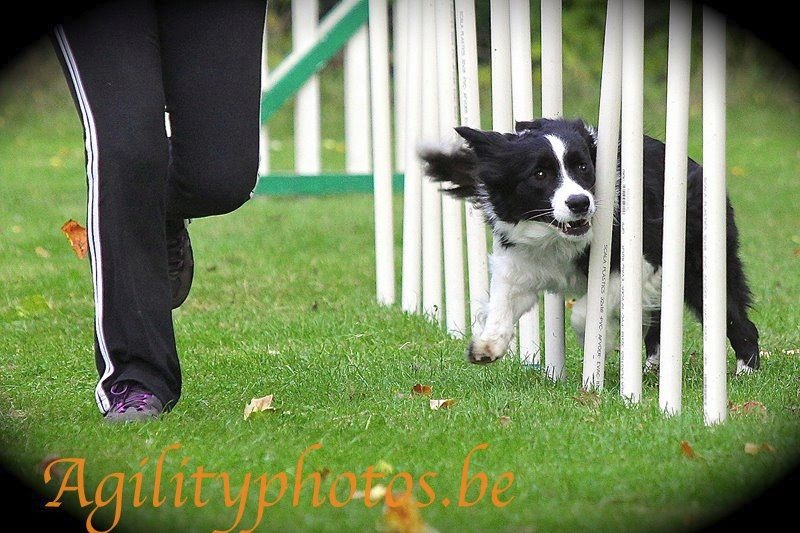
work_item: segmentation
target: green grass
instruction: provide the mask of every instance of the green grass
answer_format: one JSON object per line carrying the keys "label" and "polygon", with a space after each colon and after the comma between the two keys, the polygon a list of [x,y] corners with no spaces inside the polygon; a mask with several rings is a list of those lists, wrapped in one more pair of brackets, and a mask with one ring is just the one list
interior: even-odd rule
{"label": "green grass", "polygon": [[[766,411],[731,415],[723,426],[708,428],[702,422],[701,332],[694,321],[687,322],[683,415],[667,419],[658,412],[656,380],[647,377],[642,405],[627,408],[618,397],[618,360],[614,355],[606,366],[606,390],[595,396],[579,392],[581,363],[575,340],[568,334],[568,380],[556,385],[511,359],[483,368],[464,363],[463,345],[423,319],[374,303],[371,200],[366,196],[280,199],[256,198],[232,215],[195,221],[191,228],[198,272],[190,299],[173,315],[184,374],[183,397],[175,410],[157,423],[116,427],[103,423],[94,403],[93,311],[88,263],[75,258],[59,228],[69,217],[85,222],[82,140],[79,124],[54,59],[46,48],[36,50],[7,73],[0,86],[0,362],[0,441],[6,464],[39,488],[45,488],[39,463],[47,456],[84,458],[88,498],[102,478],[118,471],[125,475],[123,523],[135,531],[224,530],[234,526],[237,508],[225,505],[221,479],[205,481],[202,495],[209,505],[195,508],[191,475],[201,465],[206,472],[227,473],[236,494],[250,472],[252,481],[238,530],[250,528],[257,521],[258,475],[285,472],[291,485],[301,452],[316,442],[323,447],[309,454],[304,473],[329,470],[321,485],[324,495],[341,472],[361,473],[383,461],[418,480],[426,471],[437,501],[420,511],[425,521],[440,531],[674,530],[695,528],[755,496],[797,461],[800,442],[798,375],[800,339],[797,323],[800,312],[800,216],[797,212],[800,126],[796,87],[765,88],[739,72],[729,112],[730,194],[737,209],[744,259],[756,300],[753,318],[760,328],[762,348],[770,353],[759,374],[729,379],[732,403],[762,402]],[[279,504],[264,511],[260,531],[371,531],[380,527],[382,510],[355,500],[338,510],[327,502],[313,508],[310,482],[292,506],[292,486]],[[457,506],[462,465],[469,451],[484,442],[489,448],[474,453],[470,475],[483,471],[493,483],[509,471],[515,482],[500,499],[514,498],[504,509],[494,508],[488,495],[473,507]],[[456,404],[447,411],[431,411],[424,397],[406,397],[415,382],[432,385],[434,398],[455,398]],[[154,509],[152,486],[160,453],[175,442],[181,446],[164,460],[162,491],[168,502]],[[276,410],[244,421],[241,413],[249,399],[274,393]],[[132,507],[136,472],[144,479],[144,506]],[[768,443],[775,449],[750,456],[743,451],[746,442]],[[177,508],[172,500],[182,475],[187,503]],[[686,440],[701,457],[692,460],[682,455],[680,442]],[[74,492],[62,498],[82,517],[92,508],[78,509]],[[698,158],[699,138],[695,127],[691,147]],[[593,105],[569,102],[572,110]],[[343,479],[337,494],[347,496]],[[396,226],[399,257],[400,223]]]}

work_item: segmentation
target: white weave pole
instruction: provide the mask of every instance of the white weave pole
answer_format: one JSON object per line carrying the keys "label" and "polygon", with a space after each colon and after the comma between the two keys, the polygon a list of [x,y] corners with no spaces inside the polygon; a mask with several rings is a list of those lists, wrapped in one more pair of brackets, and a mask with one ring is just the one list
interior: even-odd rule
{"label": "white weave pole", "polygon": [[704,369],[704,419],[707,426],[724,422],[727,416],[726,335],[726,118],[726,50],[725,21],[722,15],[706,7],[703,11],[703,161],[704,168],[703,191],[703,347]]}
{"label": "white weave pole", "polygon": [[588,276],[587,308],[582,385],[587,389],[602,389],[604,377],[607,307],[612,242],[613,214],[616,195],[617,167],[620,120],[622,49],[622,0],[608,0],[603,58],[597,146],[595,195],[597,210],[592,222],[593,231]]}
{"label": "white weave pole", "polygon": [[[462,339],[466,332],[466,317],[463,245],[463,216],[462,201],[442,194],[442,224],[443,234],[445,310],[446,329],[451,336]],[[453,0],[435,0],[435,7],[439,135],[441,141],[449,144],[457,142],[453,126],[458,123],[454,18]]]}
{"label": "white weave pole", "polygon": [[641,400],[642,386],[642,225],[643,193],[643,85],[644,3],[640,0],[623,0],[622,41],[623,48],[622,63],[621,189],[620,223],[621,229],[620,386],[620,395],[632,403],[637,403]]}
{"label": "white weave pole", "polygon": [[395,303],[394,245],[393,229],[391,121],[390,84],[389,78],[388,13],[387,0],[369,0],[369,9],[370,89],[371,103],[373,168],[376,268],[376,283],[377,301],[387,306]]}
{"label": "white weave pole", "polygon": [[[531,120],[533,116],[532,71],[530,13],[530,0],[509,0],[509,21],[511,62],[512,108],[513,121]],[[537,301],[531,310],[525,313],[519,320],[519,355],[522,363],[528,365],[538,364],[540,358],[539,305]]]}
{"label": "white weave pole", "polygon": [[345,145],[345,165],[347,173],[369,173],[371,169],[370,152],[370,108],[365,103],[370,101],[369,94],[369,43],[367,26],[364,26],[354,34],[346,46],[344,53]]}
{"label": "white weave pole", "polygon": [[[320,87],[317,75],[311,77],[297,93],[295,107],[294,133],[295,139],[295,169],[298,174],[318,174],[321,168],[320,136]],[[319,7],[318,0],[293,0],[291,9],[292,15],[292,26],[293,46],[295,50],[306,50],[312,46],[316,39]]]}
{"label": "white weave pole", "polygon": [[417,156],[416,145],[421,133],[421,122],[422,86],[419,82],[422,72],[422,0],[408,0],[408,16],[406,65],[407,79],[405,94],[406,98],[405,168],[403,214],[403,242],[401,306],[405,312],[416,313],[420,311],[421,301],[422,234],[421,224],[422,176],[421,165]]}
{"label": "white weave pole", "polygon": [[[542,93],[542,116],[548,118],[560,118],[563,112],[562,49],[562,0],[541,0]],[[546,373],[553,380],[565,379],[565,337],[564,328],[565,310],[563,294],[546,293],[544,297],[545,321],[545,335],[544,346]]]}
{"label": "white weave pole", "polygon": [[492,127],[495,131],[506,132],[513,131],[512,112],[511,58],[510,31],[510,11],[509,0],[491,0],[490,5],[491,37],[491,92],[492,114]]}
{"label": "white weave pole", "polygon": [[[438,186],[426,178],[422,183],[422,308],[423,315],[438,323],[442,318],[442,226],[441,197]],[[422,88],[422,139],[437,139],[439,134],[436,41],[436,25],[434,0],[423,0],[422,17],[422,40],[419,44],[426,53],[422,65],[422,75],[421,79],[425,81]]]}
{"label": "white weave pole", "polygon": [[659,382],[659,406],[668,415],[679,414],[681,410],[682,380],[682,351],[683,327],[687,166],[688,148],[688,128],[690,81],[691,26],[692,22],[691,4],[682,0],[671,0],[670,5],[667,93],[665,172],[664,194],[661,320]]}
{"label": "white weave pole", "polygon": [[[259,167],[258,172],[259,176],[267,174],[270,169],[270,141],[267,123],[261,123],[259,133]],[[267,81],[269,73],[268,58],[268,35],[266,21],[266,16],[265,19],[264,30],[262,40],[261,73],[261,91],[263,93],[267,86]]]}
{"label": "white weave pole", "polygon": [[[460,117],[460,124],[474,128],[481,128],[480,115],[476,29],[474,0],[455,0],[455,11]],[[486,229],[481,213],[468,203],[465,207],[467,248],[468,280],[470,308],[470,323],[474,327],[482,304],[488,299],[488,270]]]}
{"label": "white weave pole", "polygon": [[405,91],[406,87],[406,64],[408,17],[408,6],[409,0],[394,0],[392,8],[392,24],[394,99],[395,155],[395,167],[398,172],[403,172],[405,165],[405,127],[406,113],[405,109],[406,101]]}
{"label": "white weave pole", "polygon": [[[510,11],[509,0],[491,0],[490,6],[491,60],[491,93],[492,115],[492,129],[501,132],[513,131],[512,106],[510,19]],[[492,251],[498,251],[502,245],[495,236],[493,240]],[[509,346],[510,353],[516,352],[516,342],[512,342]]]}

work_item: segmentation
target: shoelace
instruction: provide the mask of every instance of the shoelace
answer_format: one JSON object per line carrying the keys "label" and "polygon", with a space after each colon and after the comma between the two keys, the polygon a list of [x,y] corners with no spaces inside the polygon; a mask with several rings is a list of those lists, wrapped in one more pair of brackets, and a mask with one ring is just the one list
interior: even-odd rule
{"label": "shoelace", "polygon": [[113,386],[111,392],[118,396],[112,408],[117,412],[121,413],[131,408],[141,411],[146,407],[148,401],[152,398],[153,394],[136,388],[129,390],[129,387],[125,384],[119,392],[114,390]]}

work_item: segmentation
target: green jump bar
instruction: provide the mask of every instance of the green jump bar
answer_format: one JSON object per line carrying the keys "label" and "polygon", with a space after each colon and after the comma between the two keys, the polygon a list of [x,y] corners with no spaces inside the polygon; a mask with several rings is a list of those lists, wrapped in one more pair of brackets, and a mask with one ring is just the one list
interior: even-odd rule
{"label": "green jump bar", "polygon": [[[334,195],[356,193],[373,193],[373,174],[365,174],[328,173],[313,175],[307,175],[273,173],[260,176],[254,192],[256,195],[273,196]],[[404,175],[396,172],[393,176],[393,190],[397,192],[402,191]]]}
{"label": "green jump bar", "polygon": [[293,52],[271,74],[269,85],[262,93],[261,106],[261,122],[266,123],[275,112],[304,85],[306,81],[324,66],[368,20],[368,0],[353,0],[340,3],[320,24],[319,29],[320,35],[316,43],[304,53]]}

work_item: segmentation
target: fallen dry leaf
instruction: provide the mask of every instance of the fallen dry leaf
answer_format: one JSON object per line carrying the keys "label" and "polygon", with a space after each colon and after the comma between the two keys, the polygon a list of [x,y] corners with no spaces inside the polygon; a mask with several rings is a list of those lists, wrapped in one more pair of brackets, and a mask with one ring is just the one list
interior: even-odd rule
{"label": "fallen dry leaf", "polygon": [[455,404],[455,399],[434,399],[429,401],[430,409],[433,410],[447,409],[451,407]]}
{"label": "fallen dry leaf", "polygon": [[432,392],[432,387],[428,385],[416,384],[412,388],[412,393],[429,396]]}
{"label": "fallen dry leaf", "polygon": [[680,444],[681,451],[684,456],[690,459],[696,459],[701,457],[692,447],[688,442],[684,440]]}
{"label": "fallen dry leaf", "polygon": [[568,309],[572,309],[577,300],[574,298],[570,299],[565,301],[565,307]]}
{"label": "fallen dry leaf", "polygon": [[423,533],[428,529],[422,518],[413,498],[407,493],[400,494],[393,493],[391,503],[389,497],[385,498],[383,517],[384,531],[391,533]]}
{"label": "fallen dry leaf", "polygon": [[745,443],[744,452],[750,455],[755,455],[762,451],[770,453],[774,453],[775,449],[773,446],[766,442],[760,444],[748,442],[749,443]]}
{"label": "fallen dry leaf", "polygon": [[374,466],[374,471],[379,473],[390,474],[394,473],[394,467],[388,461],[381,459]]}
{"label": "fallen dry leaf", "polygon": [[759,452],[761,448],[759,444],[753,443],[747,442],[749,443],[745,443],[744,450],[744,452],[750,455],[755,455]]}
{"label": "fallen dry leaf", "polygon": [[505,426],[511,423],[511,418],[507,416],[501,416],[500,415],[499,420],[500,425]]}
{"label": "fallen dry leaf", "polygon": [[45,258],[49,258],[50,254],[45,248],[41,247],[36,247],[35,249],[35,253],[40,257]]}
{"label": "fallen dry leaf", "polygon": [[767,408],[763,403],[756,401],[749,401],[740,405],[734,404],[731,402],[729,402],[729,408],[732,413],[742,414],[746,414],[757,413],[762,415],[767,413]]}
{"label": "fallen dry leaf", "polygon": [[72,219],[70,219],[62,225],[61,230],[66,235],[70,242],[72,248],[79,259],[84,259],[88,252],[88,241],[86,229]]}
{"label": "fallen dry leaf", "polygon": [[601,397],[596,391],[592,390],[588,390],[581,388],[578,395],[574,397],[575,401],[582,405],[584,405],[593,408],[597,408],[601,403]]}
{"label": "fallen dry leaf", "polygon": [[269,395],[259,398],[253,398],[245,408],[244,411],[244,419],[247,420],[254,412],[273,411],[276,409],[272,406],[273,399],[273,395]]}

